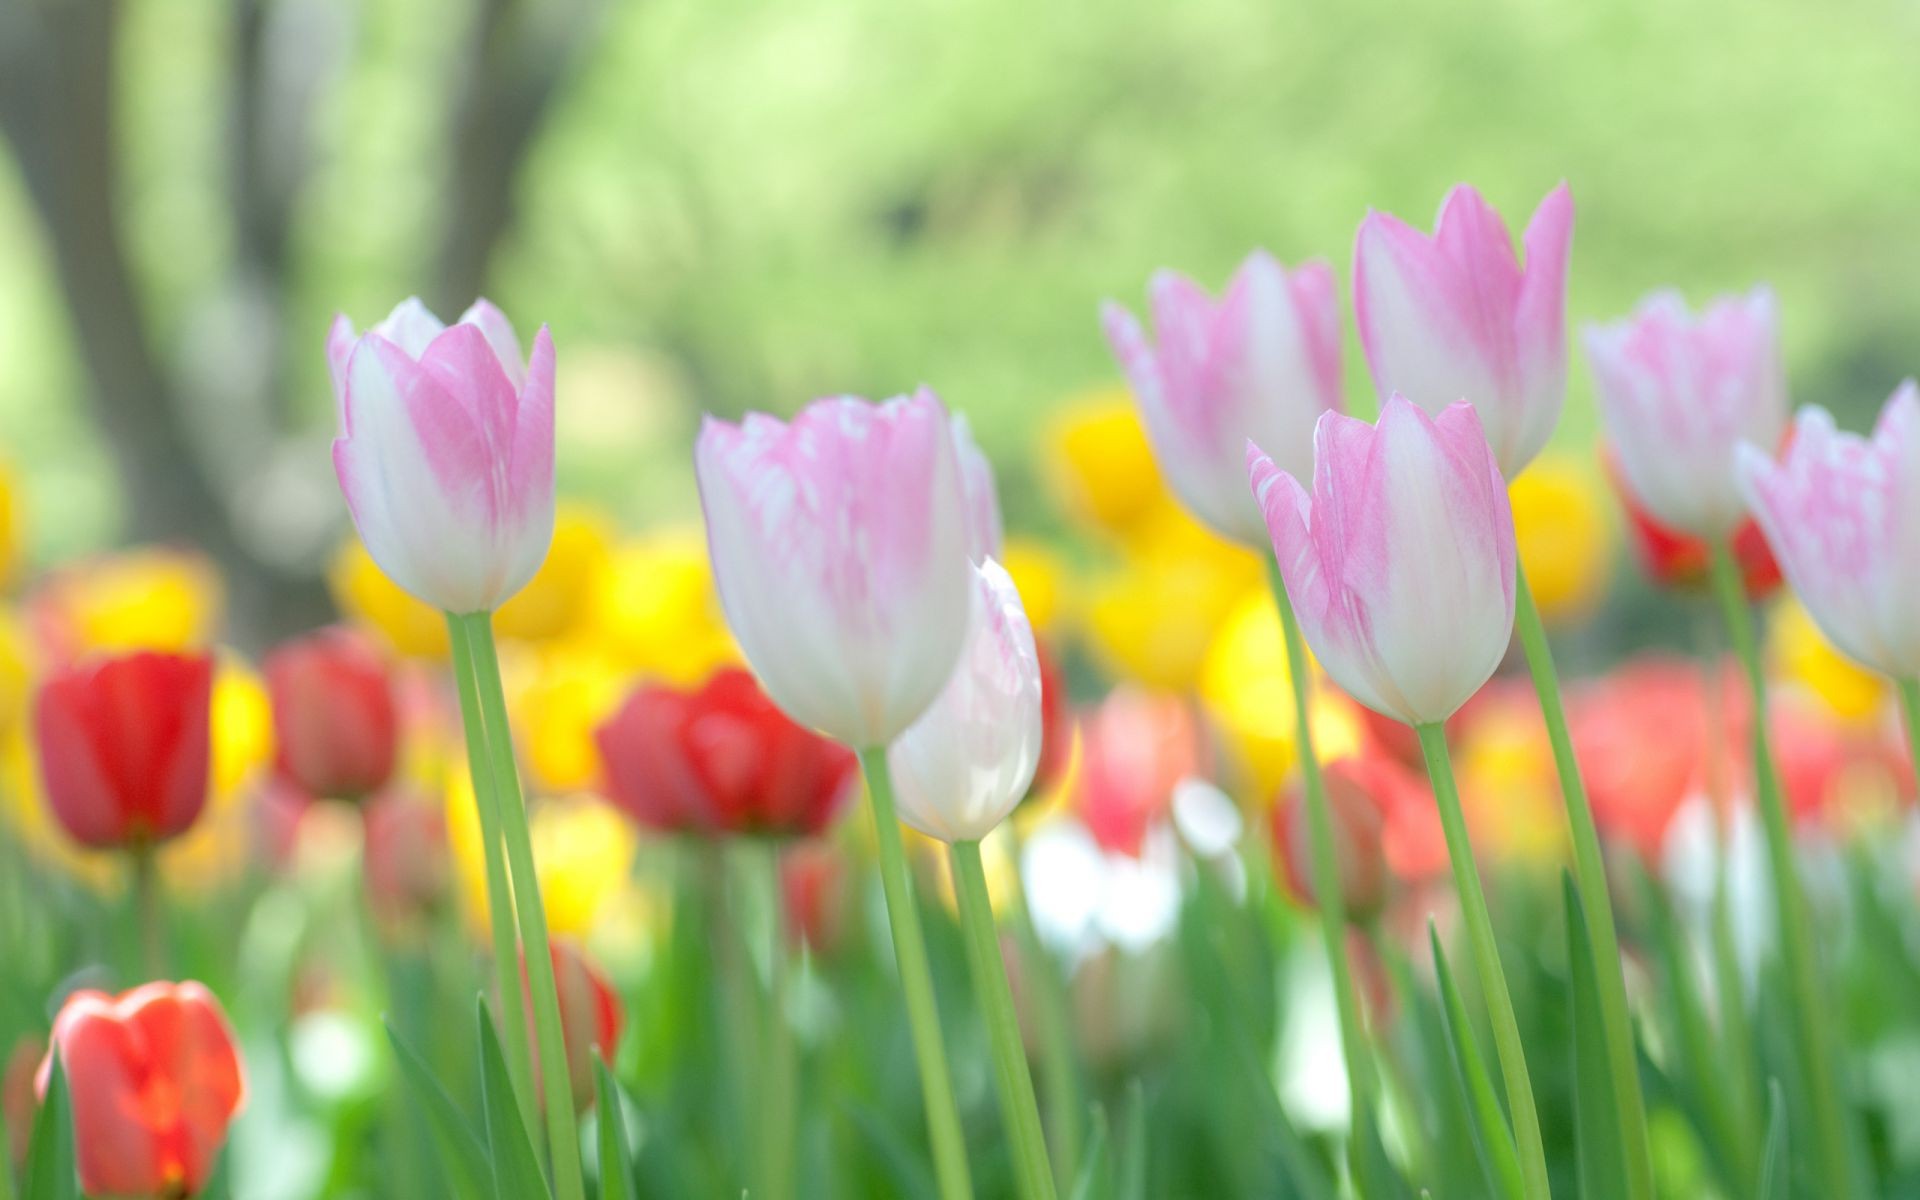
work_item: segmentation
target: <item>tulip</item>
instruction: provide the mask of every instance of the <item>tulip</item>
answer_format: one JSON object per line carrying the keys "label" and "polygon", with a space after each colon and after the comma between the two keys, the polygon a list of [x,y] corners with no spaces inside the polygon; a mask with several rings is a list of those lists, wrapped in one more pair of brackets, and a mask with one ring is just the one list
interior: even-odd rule
{"label": "tulip", "polygon": [[263,667],[272,703],[277,772],[315,798],[360,799],[383,788],[394,770],[397,735],[396,704],[388,668],[379,651],[362,635],[344,627],[333,627],[284,643],[266,657]]}
{"label": "tulip", "polygon": [[[594,1061],[596,1057],[610,1065],[624,1027],[624,1009],[616,992],[597,966],[571,941],[555,938],[549,948],[558,995],[567,1073],[576,1112],[584,1112],[591,1108],[596,1096]],[[525,988],[525,959],[522,955],[522,983]],[[537,1078],[541,1068],[536,1054],[534,1067]]]}
{"label": "tulip", "polygon": [[[1361,754],[1332,760],[1322,767],[1333,824],[1346,919],[1364,926],[1385,908],[1393,882],[1385,849],[1388,824],[1402,808],[1433,803],[1425,782],[1390,756]],[[1272,818],[1277,858],[1290,888],[1303,903],[1317,907],[1312,879],[1304,798],[1296,787]]]}
{"label": "tulip", "polygon": [[1564,403],[1566,368],[1564,305],[1573,220],[1572,200],[1564,182],[1542,199],[1524,232],[1525,266],[1516,260],[1507,228],[1498,213],[1469,185],[1456,185],[1443,202],[1431,238],[1388,214],[1369,212],[1357,235],[1354,265],[1355,304],[1361,340],[1379,394],[1402,394],[1433,415],[1463,397],[1475,406],[1504,477],[1513,478],[1545,447]]}
{"label": "tulip", "polygon": [[1316,428],[1313,496],[1251,443],[1247,451],[1248,470],[1306,640],[1326,672],[1358,701],[1413,726],[1445,721],[1488,679],[1508,648],[1515,612],[1515,543],[1507,489],[1473,406],[1452,404],[1435,419],[1398,394],[1388,399],[1377,427],[1339,414],[1325,414]]}
{"label": "tulip", "polygon": [[1247,258],[1217,302],[1187,277],[1167,270],[1155,274],[1149,290],[1157,346],[1150,343],[1134,315],[1111,301],[1102,306],[1102,323],[1138,404],[1160,468],[1189,511],[1225,537],[1256,546],[1265,535],[1260,516],[1239,480],[1247,439],[1272,447],[1286,469],[1304,475],[1311,469],[1311,432],[1320,413],[1341,407],[1340,327],[1336,287],[1327,264],[1308,261],[1289,275],[1272,256],[1258,250]]}
{"label": "tulip", "polygon": [[187,831],[203,811],[208,791],[213,664],[206,656],[141,652],[56,671],[42,684],[35,712],[35,729],[46,799],[54,816],[75,840],[88,847],[143,849]]}
{"label": "tulip", "polygon": [[826,829],[849,795],[858,761],[850,751],[794,723],[766,695],[746,670],[726,667],[696,689],[684,690],[652,683],[637,690],[595,733],[611,801],[640,824],[665,833],[692,833],[708,837],[751,834],[809,837]]}
{"label": "tulip", "polygon": [[[1705,591],[1708,581],[1712,547],[1707,541],[1660,523],[1634,495],[1618,468],[1616,455],[1602,449],[1606,472],[1627,519],[1628,540],[1642,569],[1657,585]],[[1782,582],[1781,570],[1758,523],[1750,517],[1743,520],[1730,537],[1730,548],[1748,598],[1758,600],[1773,594]]]}
{"label": "tulip", "polygon": [[947,414],[931,390],[877,405],[849,396],[816,401],[789,423],[753,413],[738,425],[707,418],[697,441],[695,463],[716,581],[729,624],[765,690],[789,716],[858,749],[883,747],[924,712],[947,683],[967,633],[970,590],[965,492]]}
{"label": "tulip", "polygon": [[[83,1191],[90,1195],[174,1200],[198,1194],[208,1181],[231,1122],[246,1095],[242,1065],[231,1030],[217,999],[199,982],[151,982],[114,998],[95,991],[79,991],[67,999],[55,1020],[52,1039],[70,1090],[76,1159]],[[36,1084],[43,1099],[51,1078],[52,1049],[40,1067]]]}
{"label": "tulip", "polygon": [[513,329],[499,310],[480,300],[453,327],[444,327],[415,300],[408,300],[380,325],[358,337],[345,317],[337,318],[327,341],[342,429],[332,448],[336,472],[361,540],[384,572],[411,595],[443,611],[459,614],[490,612],[523,588],[547,554],[554,524],[553,347],[543,326],[524,365]]}
{"label": "tulip", "polygon": [[1003,557],[1004,529],[992,464],[973,438],[970,425],[963,413],[951,417],[951,428],[966,509],[967,540],[970,560],[976,563]]}
{"label": "tulip", "polygon": [[891,744],[887,761],[897,790],[899,818],[928,836],[950,843],[978,841],[999,824],[1024,797],[1039,762],[1043,727],[1040,665],[1031,629],[1012,579],[990,559],[976,569],[969,637],[952,677],[929,709]]}
{"label": "tulip", "polygon": [[1095,708],[1081,715],[1081,756],[1073,777],[1071,805],[1100,850],[1139,859],[1145,854],[1150,830],[1170,816],[1174,789],[1184,779],[1200,771],[1202,733],[1191,707],[1176,698],[1123,687],[1115,689]]}
{"label": "tulip", "polygon": [[1735,474],[1735,449],[1743,440],[1769,447],[1777,445],[1787,425],[1787,387],[1776,345],[1774,299],[1766,288],[1756,288],[1745,296],[1719,299],[1695,318],[1675,292],[1656,292],[1620,323],[1587,328],[1585,342],[1601,410],[1626,486],[1656,520],[1681,532],[1716,542],[1731,536],[1747,512]]}
{"label": "tulip", "polygon": [[400,787],[379,794],[362,807],[364,847],[364,884],[370,909],[390,933],[424,927],[427,917],[447,899],[452,881],[453,861],[444,806]]}
{"label": "tulip", "polygon": [[1792,441],[1778,464],[1759,445],[1741,445],[1737,463],[1739,485],[1795,591],[1828,639],[1857,661],[1904,682],[1920,674],[1920,616],[1914,608],[1920,597],[1920,391],[1911,379],[1900,386],[1886,403],[1870,439],[1836,430],[1830,414],[1816,406],[1800,412]]}

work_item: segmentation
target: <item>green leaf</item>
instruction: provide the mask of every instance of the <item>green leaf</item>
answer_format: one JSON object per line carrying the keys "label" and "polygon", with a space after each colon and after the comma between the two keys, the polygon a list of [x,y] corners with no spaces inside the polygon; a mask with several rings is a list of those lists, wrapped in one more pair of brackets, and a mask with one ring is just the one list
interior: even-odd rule
{"label": "green leaf", "polygon": [[35,1122],[30,1138],[23,1189],[23,1200],[77,1200],[79,1193],[75,1160],[74,1131],[64,1066],[56,1048],[46,1096]]}
{"label": "green leaf", "polygon": [[1625,1172],[1626,1156],[1608,1059],[1590,934],[1572,874],[1562,871],[1570,976],[1576,1151],[1581,1194],[1592,1200],[1604,1200],[1629,1194]]}
{"label": "green leaf", "polygon": [[604,1063],[595,1057],[595,1076],[597,1100],[598,1161],[600,1181],[600,1200],[633,1200],[633,1166],[626,1138],[622,1093]]}
{"label": "green leaf", "polygon": [[1104,1108],[1096,1106],[1093,1110],[1091,1132],[1083,1153],[1077,1177],[1070,1194],[1070,1200],[1092,1200],[1112,1194],[1112,1186],[1107,1167],[1107,1122]]}
{"label": "green leaf", "polygon": [[458,1200],[486,1200],[492,1194],[491,1171],[485,1147],[469,1121],[460,1111],[441,1085],[426,1062],[387,1024],[386,1031],[407,1086],[426,1118],[447,1174],[446,1183]]}
{"label": "green leaf", "polygon": [[1429,939],[1446,1022],[1447,1036],[1458,1079],[1474,1117],[1473,1126],[1475,1149],[1494,1194],[1517,1200],[1525,1194],[1513,1136],[1496,1095],[1467,1014],[1441,946],[1434,924],[1429,920]]}
{"label": "green leaf", "polygon": [[532,1200],[551,1196],[546,1180],[539,1166],[514,1091],[499,1039],[483,997],[477,1002],[483,1107],[492,1167],[494,1190],[497,1200]]}
{"label": "green leaf", "polygon": [[1788,1200],[1788,1172],[1786,1166],[1787,1139],[1785,1107],[1782,1090],[1777,1079],[1770,1079],[1768,1089],[1769,1095],[1767,1128],[1756,1196],[1758,1200]]}

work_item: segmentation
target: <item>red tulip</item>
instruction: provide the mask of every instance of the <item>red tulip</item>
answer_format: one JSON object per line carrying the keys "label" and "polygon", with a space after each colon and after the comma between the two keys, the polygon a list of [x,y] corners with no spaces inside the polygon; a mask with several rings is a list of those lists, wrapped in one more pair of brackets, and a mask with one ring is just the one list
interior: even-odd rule
{"label": "red tulip", "polygon": [[857,761],[850,751],[798,725],[774,705],[747,671],[728,667],[691,692],[656,684],[641,687],[596,733],[611,800],[636,820],[656,830],[716,836],[732,834],[813,835],[827,827],[847,796]]}
{"label": "red tulip", "polygon": [[317,798],[359,799],[382,788],[394,769],[397,734],[396,703],[387,665],[376,647],[364,635],[344,627],[327,627],[282,644],[266,657],[263,668],[272,704],[278,774]]}
{"label": "red tulip", "polygon": [[[86,990],[70,996],[56,1018],[53,1035],[70,1088],[78,1167],[84,1191],[89,1195],[176,1200],[199,1193],[211,1173],[231,1121],[244,1101],[243,1067],[219,1001],[199,982],[152,982],[116,997]],[[40,1067],[36,1086],[43,1098],[51,1073],[51,1051]]]}
{"label": "red tulip", "polygon": [[[596,1097],[594,1057],[610,1064],[624,1026],[624,1011],[619,998],[606,978],[578,946],[564,939],[554,939],[550,944],[568,1072],[576,1112],[584,1112],[592,1106]],[[522,989],[527,1004],[529,1041],[535,1045],[536,1092],[544,1101],[545,1091],[538,1085],[539,1065],[530,994],[527,990],[524,953],[521,962]]]}
{"label": "red tulip", "polygon": [[[1690,661],[1648,658],[1626,663],[1601,678],[1577,684],[1568,695],[1569,729],[1588,792],[1597,830],[1612,843],[1628,846],[1649,861],[1657,861],[1671,820],[1687,798],[1709,783],[1709,756],[1718,744],[1724,751],[1729,733],[1709,702],[1704,668]],[[1723,688],[1723,695],[1741,693]]]}
{"label": "red tulip", "polygon": [[[1627,517],[1628,539],[1642,568],[1657,583],[1666,587],[1705,588],[1711,559],[1707,541],[1659,522],[1630,490],[1619,469],[1611,449],[1602,450],[1603,466]],[[1757,600],[1777,590],[1783,578],[1760,527],[1750,516],[1741,521],[1732,536],[1732,549],[1749,596]]]}
{"label": "red tulip", "polygon": [[185,832],[202,812],[207,794],[210,747],[209,720],[213,667],[206,656],[141,652],[55,672],[41,687],[35,713],[35,730],[47,802],[57,820],[76,841],[94,848],[147,846]]}
{"label": "red tulip", "polygon": [[1071,804],[1097,843],[1106,851],[1139,857],[1151,827],[1170,812],[1173,789],[1182,779],[1200,771],[1201,733],[1191,709],[1179,700],[1121,687],[1081,717],[1081,760]]}
{"label": "red tulip", "polygon": [[[1354,923],[1364,923],[1384,909],[1393,881],[1385,849],[1389,820],[1406,808],[1434,803],[1424,782],[1398,761],[1381,753],[1337,759],[1324,765],[1323,772],[1347,916]],[[1310,830],[1303,795],[1296,785],[1272,816],[1276,855],[1290,889],[1305,905],[1317,905],[1312,879]]]}

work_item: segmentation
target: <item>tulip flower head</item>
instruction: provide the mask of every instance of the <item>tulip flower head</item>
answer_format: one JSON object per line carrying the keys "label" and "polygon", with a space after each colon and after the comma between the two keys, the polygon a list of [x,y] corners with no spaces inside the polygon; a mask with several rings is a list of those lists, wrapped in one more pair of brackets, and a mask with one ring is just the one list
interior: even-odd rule
{"label": "tulip flower head", "polygon": [[206,656],[140,652],[55,671],[41,686],[34,716],[38,754],[48,807],[67,833],[85,847],[143,849],[187,831],[201,814],[207,800],[211,749],[210,720],[214,664]]}
{"label": "tulip flower head", "polygon": [[679,689],[654,683],[639,688],[595,733],[611,801],[638,822],[661,832],[710,836],[737,835],[810,836],[824,831],[850,794],[857,761],[851,751],[796,724],[772,702],[746,670],[725,667],[696,689]]}
{"label": "tulip flower head", "polygon": [[1831,416],[1818,406],[1802,410],[1784,457],[1777,463],[1759,445],[1741,445],[1737,464],[1739,483],[1795,591],[1826,636],[1853,659],[1899,680],[1920,674],[1920,516],[1920,389],[1909,379],[1888,399],[1870,439],[1836,430]]}
{"label": "tulip flower head", "polygon": [[1629,318],[1611,325],[1588,327],[1585,340],[1602,416],[1627,487],[1658,521],[1682,532],[1710,540],[1729,537],[1747,513],[1735,476],[1735,448],[1743,441],[1772,448],[1778,444],[1787,424],[1787,387],[1776,345],[1774,299],[1766,288],[1756,288],[1745,296],[1719,299],[1695,318],[1675,292],[1659,292],[1642,303]]}
{"label": "tulip flower head", "polygon": [[1397,393],[1388,399],[1377,426],[1338,414],[1325,414],[1317,425],[1312,495],[1250,442],[1247,451],[1248,468],[1301,629],[1318,662],[1343,689],[1366,706],[1414,726],[1446,720],[1488,679],[1509,646],[1515,610],[1516,550],[1508,491],[1473,406],[1458,402],[1432,417]]}
{"label": "tulip flower head", "polygon": [[268,655],[263,665],[272,705],[277,769],[281,776],[315,798],[361,799],[381,789],[393,773],[398,735],[395,697],[386,661],[365,636],[345,627],[332,627],[286,642]]}
{"label": "tulip flower head", "polygon": [[408,593],[443,611],[462,614],[494,610],[528,583],[547,553],[554,526],[554,351],[547,330],[542,326],[524,363],[513,327],[493,305],[481,300],[447,328],[415,300],[408,300],[376,328],[358,337],[346,317],[337,317],[327,343],[342,429],[332,448],[336,473],[359,535],[379,567]]}
{"label": "tulip flower head", "polygon": [[1132,313],[1110,301],[1102,307],[1102,323],[1134,394],[1161,470],[1188,509],[1217,532],[1242,544],[1258,545],[1265,535],[1260,516],[1239,481],[1246,440],[1273,447],[1285,468],[1304,474],[1311,468],[1311,429],[1322,412],[1341,408],[1340,328],[1337,295],[1331,271],[1323,262],[1306,262],[1290,274],[1265,251],[1256,251],[1244,262],[1218,301],[1182,274],[1161,270],[1151,281],[1149,299],[1157,344],[1151,343]]}
{"label": "tulip flower head", "polygon": [[887,760],[897,791],[900,820],[929,836],[946,842],[977,841],[993,830],[1025,796],[1040,760],[1042,729],[1041,668],[1031,628],[1011,578],[990,559],[976,569],[969,637],[951,679],[933,705],[891,745]]}
{"label": "tulip flower head", "polygon": [[855,748],[883,747],[925,711],[950,677],[967,632],[970,596],[966,499],[947,412],[930,390],[876,404],[847,396],[816,401],[789,422],[754,413],[737,425],[708,417],[697,440],[695,462],[715,578],[728,621],[743,652],[769,696],[794,719]]}
{"label": "tulip flower head", "polygon": [[[236,1042],[217,999],[199,982],[152,982],[114,998],[95,991],[78,991],[65,1002],[55,1021],[53,1037],[70,1090],[77,1164],[83,1190],[89,1195],[173,1200],[198,1194],[208,1182],[231,1121],[243,1104],[246,1086]],[[51,1077],[52,1051],[39,1069],[37,1085],[43,1098]]]}
{"label": "tulip flower head", "polygon": [[1540,201],[1523,235],[1526,264],[1517,262],[1508,230],[1500,215],[1470,185],[1457,185],[1443,201],[1431,238],[1389,214],[1369,212],[1357,235],[1354,265],[1355,303],[1360,335],[1372,376],[1381,395],[1402,394],[1433,415],[1463,397],[1474,405],[1504,476],[1513,479],[1548,443],[1564,403],[1566,374],[1565,295],[1573,225],[1573,203],[1564,182]]}

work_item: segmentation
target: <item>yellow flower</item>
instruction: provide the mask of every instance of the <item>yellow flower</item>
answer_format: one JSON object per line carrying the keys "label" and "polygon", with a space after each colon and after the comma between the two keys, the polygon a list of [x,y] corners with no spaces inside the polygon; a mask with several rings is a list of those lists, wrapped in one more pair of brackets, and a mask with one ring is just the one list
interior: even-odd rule
{"label": "yellow flower", "polygon": [[10,609],[0,609],[0,737],[20,727],[27,713],[34,680],[36,657],[32,643],[18,615]]}
{"label": "yellow flower", "polygon": [[632,675],[659,679],[678,685],[698,684],[720,666],[739,661],[724,619],[708,562],[705,538],[697,528],[669,526],[619,547],[593,596],[592,638]]}
{"label": "yellow flower", "polygon": [[1459,736],[1454,755],[1463,805],[1478,848],[1495,857],[1535,865],[1558,862],[1564,856],[1565,830],[1555,770],[1542,719],[1530,691],[1523,696],[1483,699]]}
{"label": "yellow flower", "polygon": [[525,751],[527,769],[534,786],[548,794],[592,788],[601,773],[594,732],[626,695],[632,676],[593,643],[573,642],[539,649],[534,664],[514,692],[513,721]]}
{"label": "yellow flower", "polygon": [[[632,826],[613,808],[595,799],[578,797],[540,802],[532,811],[530,829],[538,879],[548,926],[554,934],[585,938],[603,918],[613,919],[638,899],[630,874],[638,840]],[[488,919],[484,852],[470,781],[464,771],[452,771],[446,792],[449,841],[470,925],[477,932],[486,930]]]}
{"label": "yellow flower", "polygon": [[1166,509],[1132,535],[1123,549],[1120,566],[1092,586],[1084,614],[1086,632],[1097,655],[1116,674],[1164,691],[1187,692],[1194,688],[1217,628],[1252,589],[1265,589],[1256,556],[1215,537],[1176,510]]}
{"label": "yellow flower", "polygon": [[209,645],[221,620],[223,597],[219,578],[212,565],[197,553],[158,548],[137,548],[77,564],[52,577],[34,603],[47,618],[58,648],[65,655],[146,649],[173,652],[201,649]]}
{"label": "yellow flower", "polygon": [[353,621],[378,633],[398,655],[413,658],[443,659],[449,656],[450,644],[443,614],[407,593],[385,575],[355,536],[349,536],[336,552],[326,577],[336,606]]}
{"label": "yellow flower", "polygon": [[599,512],[583,505],[563,501],[556,510],[553,538],[545,561],[527,586],[501,606],[495,617],[495,629],[500,637],[536,641],[552,640],[576,632],[588,617],[596,589],[610,562],[613,541],[610,524]]}
{"label": "yellow flower", "polygon": [[1002,563],[1014,582],[1034,631],[1044,636],[1053,632],[1071,610],[1070,569],[1053,547],[1038,539],[1010,537],[1003,548]]}
{"label": "yellow flower", "polygon": [[1566,454],[1548,453],[1537,459],[1509,486],[1519,557],[1544,620],[1549,622],[1575,620],[1589,613],[1603,594],[1611,572],[1615,537],[1603,480],[1587,461]]}
{"label": "yellow flower", "polygon": [[1115,386],[1080,397],[1051,420],[1043,436],[1043,476],[1055,485],[1061,503],[1074,518],[1111,533],[1122,534],[1172,500],[1157,469],[1146,434],[1126,389]]}
{"label": "yellow flower", "polygon": [[0,463],[0,585],[10,584],[18,575],[22,551],[21,488],[17,474],[10,464]]}
{"label": "yellow flower", "polygon": [[1883,709],[1889,691],[1885,679],[1843,655],[1830,644],[1802,605],[1789,595],[1774,606],[1768,632],[1768,657],[1784,681],[1799,687],[1841,719],[1864,723],[1875,720]]}

